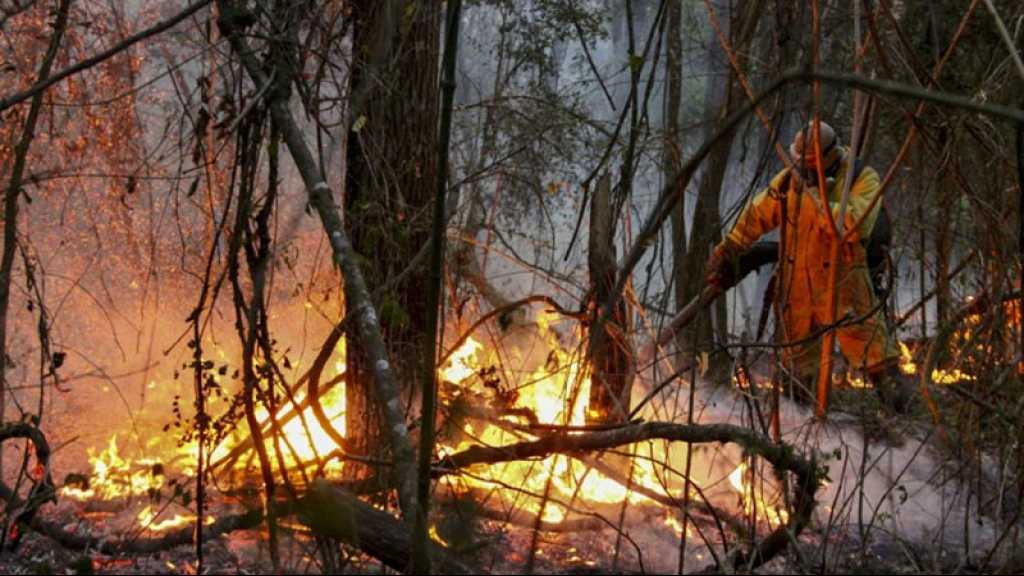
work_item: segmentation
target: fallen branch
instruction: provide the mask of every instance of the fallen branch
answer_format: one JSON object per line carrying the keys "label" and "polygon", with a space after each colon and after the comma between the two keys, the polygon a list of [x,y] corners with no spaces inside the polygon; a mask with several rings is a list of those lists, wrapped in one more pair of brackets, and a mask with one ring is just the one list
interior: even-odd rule
{"label": "fallen branch", "polygon": [[[67,549],[79,551],[89,550],[108,555],[136,555],[147,554],[193,544],[195,531],[193,526],[186,526],[160,537],[111,540],[109,536],[98,537],[90,534],[79,534],[64,521],[45,519],[36,517],[28,525],[35,531],[52,539]],[[205,528],[203,532],[203,542],[209,541],[236,530],[255,529],[265,519],[261,510],[253,510],[246,513],[224,516]],[[10,490],[5,486],[0,486],[0,492]]]}
{"label": "fallen branch", "polygon": [[815,461],[798,455],[792,447],[783,443],[776,443],[767,437],[737,426],[727,424],[697,425],[651,422],[611,430],[577,434],[555,434],[538,439],[499,447],[475,446],[446,457],[435,468],[435,475],[457,473],[460,469],[479,464],[494,464],[511,461],[543,458],[555,453],[569,454],[605,450],[639,442],[657,439],[695,444],[712,443],[731,443],[740,445],[746,452],[762,457],[772,465],[778,477],[782,478],[785,472],[792,472],[796,477],[793,512],[787,523],[778,527],[747,552],[736,552],[731,558],[732,567],[752,569],[766,562],[785,549],[791,539],[795,539],[809,521],[815,505],[815,494],[819,486]]}
{"label": "fallen branch", "polygon": [[[614,430],[639,424],[643,420],[632,420],[626,423],[610,425],[582,426],[565,426],[539,424],[535,415],[527,409],[496,409],[490,406],[486,398],[481,395],[467,397],[465,417],[475,419],[519,435],[537,435],[541,433],[593,432]],[[674,509],[682,509],[683,513],[700,513],[708,516],[720,531],[723,531],[723,522],[736,534],[744,534],[746,530],[739,519],[734,515],[715,509],[699,486],[692,484],[702,501],[684,506],[682,501],[677,499],[667,492],[662,493],[640,484],[632,484],[632,490],[663,506]],[[630,481],[622,472],[607,464],[598,457],[576,454],[573,458],[625,487]],[[520,425],[503,418],[510,415],[522,416],[529,421],[529,425]],[[602,528],[607,526],[602,522]]]}
{"label": "fallen branch", "polygon": [[608,527],[608,523],[596,518],[588,517],[551,522],[536,518],[537,515],[520,509],[516,509],[509,512],[483,507],[473,510],[479,517],[528,529],[536,529],[544,532],[561,533],[569,533],[589,531],[599,531]]}

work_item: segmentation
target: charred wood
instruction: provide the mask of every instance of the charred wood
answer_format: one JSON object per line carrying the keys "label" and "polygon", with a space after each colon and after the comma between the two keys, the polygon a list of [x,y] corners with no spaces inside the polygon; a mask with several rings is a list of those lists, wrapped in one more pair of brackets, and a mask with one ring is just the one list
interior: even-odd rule
{"label": "charred wood", "polygon": [[[195,527],[187,526],[158,537],[139,538],[123,540],[111,540],[109,536],[98,536],[78,533],[65,522],[37,517],[28,524],[35,531],[52,539],[67,549],[80,551],[89,550],[108,555],[117,555],[148,554],[194,543]],[[234,531],[257,528],[265,519],[262,511],[254,510],[245,513],[221,517],[203,530],[203,542],[209,541]],[[7,486],[0,486],[0,492],[8,490]],[[278,517],[284,516],[278,511]]]}
{"label": "charred wood", "polygon": [[[410,527],[394,517],[363,502],[353,495],[335,487],[322,479],[313,484],[299,506],[299,519],[319,535],[338,539],[361,550],[395,570],[404,570],[408,567],[412,546]],[[440,545],[431,544],[429,552],[433,568],[437,573],[454,574],[471,574],[480,572],[463,563]]]}

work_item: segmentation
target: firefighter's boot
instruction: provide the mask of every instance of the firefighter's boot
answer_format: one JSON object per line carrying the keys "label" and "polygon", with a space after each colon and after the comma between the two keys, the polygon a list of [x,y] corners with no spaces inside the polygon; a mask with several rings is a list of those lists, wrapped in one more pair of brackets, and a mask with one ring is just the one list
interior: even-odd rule
{"label": "firefighter's boot", "polygon": [[782,380],[783,384],[783,396],[803,406],[813,406],[815,402],[816,375],[812,374],[801,374],[784,372]]}
{"label": "firefighter's boot", "polygon": [[906,414],[913,400],[915,392],[915,388],[913,380],[901,371],[897,363],[891,363],[880,369],[868,373],[868,377],[876,391],[882,403],[897,414]]}

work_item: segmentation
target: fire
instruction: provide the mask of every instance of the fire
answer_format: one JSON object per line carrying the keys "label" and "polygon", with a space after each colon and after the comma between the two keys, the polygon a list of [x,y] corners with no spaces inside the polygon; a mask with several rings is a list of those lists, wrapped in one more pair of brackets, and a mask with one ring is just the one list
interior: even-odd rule
{"label": "fire", "polygon": [[[87,482],[61,487],[61,495],[76,500],[115,500],[151,496],[165,485],[164,467],[158,460],[144,458],[133,458],[122,454],[118,444],[118,433],[113,433],[107,442],[107,446],[98,452],[90,447],[87,452],[91,472]],[[282,403],[278,418],[287,446],[284,450],[285,464],[290,467],[314,460],[317,453],[322,458],[338,447],[322,428],[309,407],[304,410],[305,428],[302,419],[294,416],[291,402]],[[335,427],[343,434],[345,429],[345,388],[343,383],[338,383],[321,394],[320,402]],[[176,449],[174,456],[177,462],[176,471],[187,476],[193,475],[197,452],[196,444],[192,442]],[[332,368],[324,371],[322,383],[336,379],[346,371],[346,345],[343,337],[335,348]],[[233,448],[250,437],[244,424],[216,448],[211,456],[211,461],[216,461],[230,453]],[[160,521],[157,526],[175,527],[174,522],[186,523],[185,518]],[[215,351],[220,360],[227,362],[230,354],[218,346]],[[265,423],[270,415],[263,408],[257,410],[257,419]],[[251,465],[251,459],[239,458],[235,464],[238,469]],[[306,390],[303,386],[295,395],[296,404],[303,401]],[[337,472],[343,464],[334,460],[328,466],[328,471]],[[149,450],[157,450],[155,438],[143,448]],[[272,439],[267,439],[268,452],[273,450]],[[144,514],[151,514],[151,510],[144,510]]]}
{"label": "fire", "polygon": [[[953,384],[964,381],[975,381],[975,376],[963,372],[958,369],[947,370],[939,369],[934,369],[931,374],[933,382],[944,384]],[[902,373],[909,375],[916,375],[918,372],[918,368],[909,349],[903,342],[898,342],[901,350],[900,366]]]}
{"label": "fire", "polygon": [[741,461],[739,465],[728,477],[729,483],[741,497],[744,515],[749,515],[756,513],[765,516],[773,527],[787,523],[789,517],[788,512],[783,508],[767,503],[764,498],[763,488],[758,495],[757,486],[752,483],[753,475],[745,462]]}
{"label": "fire", "polygon": [[[337,448],[334,442],[316,419],[311,408],[305,408],[302,419],[293,417],[282,429],[283,434],[295,451],[295,456],[302,461],[314,461],[316,453],[322,457]],[[343,435],[346,433],[346,393],[344,383],[340,383],[320,395],[320,403],[335,429]],[[346,340],[343,336],[336,346],[332,374],[324,374],[322,381],[339,377],[345,373],[347,366],[347,347]],[[333,461],[327,468],[332,471],[337,472],[343,464],[339,461]],[[260,421],[266,421],[270,416],[264,412],[257,415]],[[296,401],[301,403],[305,396],[305,390],[296,396]],[[286,462],[289,466],[296,465],[290,453]]]}
{"label": "fire", "polygon": [[[955,384],[961,382],[975,381],[976,377],[959,369],[955,368],[949,370],[935,368],[932,372],[932,381],[941,384]],[[903,374],[912,376],[919,374],[919,369],[908,346],[902,342],[898,342],[901,354],[899,362],[900,369]],[[861,389],[870,387],[870,385],[864,378],[847,374],[844,382],[851,387]]]}
{"label": "fire", "polygon": [[[519,504],[549,523],[558,523],[565,519],[569,511],[561,504],[573,501],[600,504],[622,503],[627,498],[632,502],[647,501],[646,497],[578,460],[555,454],[541,461],[513,462],[472,470],[473,476],[463,479],[462,489],[492,489],[497,485],[513,485],[534,496]],[[584,427],[591,383],[583,359],[563,347],[553,326],[562,319],[558,314],[541,311],[536,321],[538,332],[545,340],[543,349],[549,352],[546,362],[518,378],[514,403],[507,408],[533,412],[538,424],[574,427]],[[470,337],[456,350],[441,371],[443,379],[465,388],[474,389],[480,371],[489,366],[509,364],[511,359],[498,356],[497,351],[486,349]],[[442,447],[442,452],[453,453],[478,443],[495,446],[505,445],[532,436],[529,432],[512,427],[474,421],[462,425],[467,440]],[[632,475],[632,483],[661,493],[665,492],[664,479],[659,479],[652,463],[660,458],[633,459],[619,471],[623,480]],[[548,501],[541,499],[546,492],[549,496]]]}
{"label": "fire", "polygon": [[[664,525],[672,529],[675,534],[679,536],[683,535],[683,524],[676,518],[675,513],[669,512],[665,514]],[[687,526],[686,531],[688,537],[692,536],[692,530]]]}
{"label": "fire", "polygon": [[[538,436],[527,424],[584,427],[591,383],[586,365],[578,351],[568,348],[561,340],[581,339],[581,333],[559,334],[561,315],[541,311],[536,321],[540,345],[528,350],[488,348],[474,338],[467,338],[438,371],[441,378],[477,395],[493,394],[493,404],[499,408],[492,419],[471,419],[462,424],[463,439],[439,446],[441,453],[453,453],[474,444],[499,446]],[[569,515],[569,507],[648,501],[635,487],[664,494],[668,490],[681,491],[681,479],[670,485],[654,463],[669,460],[665,445],[651,443],[640,448],[643,458],[608,456],[600,460],[599,467],[560,454],[541,461],[517,462],[482,467],[459,479],[458,490],[492,489],[497,485],[515,485],[520,491],[508,492],[515,502],[509,502],[541,516],[545,522],[559,523]],[[165,485],[161,470],[158,475],[152,461],[126,458],[118,451],[117,436],[110,437],[108,448],[88,458],[93,471],[88,487],[64,487],[63,494],[76,499],[114,499],[151,494]],[[311,409],[305,408],[301,418],[294,416],[294,402],[282,400],[277,418],[283,433],[280,445],[288,471],[334,452],[338,447],[320,426]],[[336,429],[345,434],[345,384],[339,383],[324,391],[319,401]],[[185,514],[162,520],[149,506],[139,513],[138,522],[152,530],[169,530],[196,520]],[[213,451],[209,461],[217,462],[249,439],[244,424]],[[324,370],[321,387],[346,372],[346,346],[343,338],[334,352],[333,370]],[[178,472],[193,473],[181,467],[195,463],[196,445],[179,448]],[[496,379],[496,366],[511,367],[507,382],[484,381],[488,368]],[[236,468],[252,466],[253,458],[241,457],[233,461]],[[306,390],[301,386],[294,394],[296,403],[302,404]],[[343,464],[334,459],[327,470],[336,474]],[[270,416],[265,409],[257,413],[258,420],[266,422]],[[226,363],[231,354],[218,348],[217,352]],[[273,438],[267,437],[267,451],[274,454]],[[508,409],[509,414],[502,416],[500,408]],[[508,393],[500,397],[499,386]],[[521,416],[532,412],[531,420]]]}
{"label": "fire", "polygon": [[483,348],[481,344],[470,336],[457,350],[453,352],[447,362],[440,368],[439,373],[440,377],[444,380],[455,383],[460,383],[468,379],[476,373],[474,358]]}
{"label": "fire", "polygon": [[117,442],[117,434],[110,437],[107,448],[96,455],[92,449],[89,450],[89,462],[94,468],[87,487],[66,486],[60,491],[63,496],[79,500],[95,499],[104,500],[111,500],[148,495],[157,490],[163,485],[164,479],[161,466],[156,461],[143,459],[136,461],[130,458],[125,458],[120,455]]}
{"label": "fire", "polygon": [[431,539],[442,546],[447,548],[451,546],[439,533],[436,525],[431,525],[429,529],[428,533]]}
{"label": "fire", "polygon": [[[196,521],[196,516],[191,514],[182,515],[176,513],[173,518],[159,521],[156,521],[162,511],[154,512],[151,506],[147,506],[141,510],[137,516],[137,520],[140,527],[144,529],[156,532],[160,532],[192,525]],[[215,520],[213,516],[207,516],[203,525],[209,525],[213,524]]]}
{"label": "fire", "polygon": [[[309,406],[304,409],[300,417],[295,415],[292,401],[281,402],[275,418],[281,424],[282,450],[286,466],[292,469],[328,455],[338,447],[320,424]],[[335,348],[332,369],[324,371],[320,381],[321,387],[320,403],[335,429],[344,436],[346,427],[345,410],[346,395],[344,382],[338,382],[328,389],[323,388],[328,381],[336,380],[345,373],[347,367],[346,354],[346,339],[342,337]],[[228,455],[240,443],[249,439],[248,430],[242,427],[216,448],[210,460],[217,462]],[[261,405],[256,411],[257,420],[266,424],[270,418],[269,411]],[[301,405],[305,400],[307,389],[302,387],[294,392],[295,404]],[[344,464],[340,461],[334,460],[328,463],[326,469],[333,473],[339,472]],[[272,438],[266,437],[267,452],[273,454],[275,449]],[[244,459],[239,459],[235,463],[236,468],[245,468],[250,464]]]}

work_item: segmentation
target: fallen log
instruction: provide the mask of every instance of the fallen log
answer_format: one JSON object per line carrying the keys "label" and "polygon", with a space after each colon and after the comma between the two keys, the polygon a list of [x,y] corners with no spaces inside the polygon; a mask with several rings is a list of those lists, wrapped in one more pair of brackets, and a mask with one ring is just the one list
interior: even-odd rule
{"label": "fallen log", "polygon": [[[395,570],[405,570],[409,565],[412,542],[409,526],[388,513],[370,506],[353,495],[335,487],[323,480],[316,480],[298,505],[298,519],[319,535],[340,540],[361,550]],[[431,564],[439,574],[477,574],[481,571],[469,567],[442,546],[432,543],[430,547]]]}
{"label": "fallen log", "polygon": [[[527,409],[521,415],[532,423],[527,426],[516,425],[500,417],[511,413],[511,409],[495,409],[489,405],[486,398],[478,394],[471,397],[465,408],[467,417],[476,419],[501,428],[509,432],[534,435],[546,433],[592,432],[614,430],[642,422],[638,420],[629,423],[599,426],[567,426],[545,425],[538,423],[535,415]],[[687,513],[699,513],[707,516],[721,531],[723,522],[736,534],[743,534],[746,530],[740,518],[723,510],[717,510],[711,504],[698,486],[694,485],[701,498],[700,502],[691,502]],[[630,481],[622,473],[598,458],[577,453],[574,458],[624,486]],[[667,493],[661,493],[636,483],[631,489],[655,502],[672,509],[682,508],[683,502]],[[604,528],[608,526],[603,523],[594,523],[595,528]],[[461,393],[469,395],[474,393],[462,389]],[[551,531],[566,531],[561,527],[556,530]],[[542,531],[549,529],[541,527]],[[450,385],[453,389],[458,387]]]}
{"label": "fallen log", "polygon": [[[323,480],[318,480],[311,484],[307,493],[296,502],[280,502],[275,505],[275,513],[279,518],[297,514],[300,521],[319,535],[334,538],[362,551],[392,568],[403,571],[407,566],[411,551],[411,538],[409,526],[386,512],[379,510],[360,500],[354,495]],[[194,526],[187,526],[158,537],[134,538],[117,540],[80,533],[63,521],[47,519],[36,516],[27,524],[30,528],[71,550],[82,551],[87,550],[108,555],[127,555],[148,554],[194,543]],[[263,521],[265,516],[261,510],[251,510],[243,513],[223,516],[203,529],[203,541],[209,541],[237,530],[256,529]],[[432,561],[440,573],[465,574],[480,573],[466,565],[441,546],[434,544],[431,548]],[[0,496],[10,499],[13,494],[7,486],[0,483]]]}

